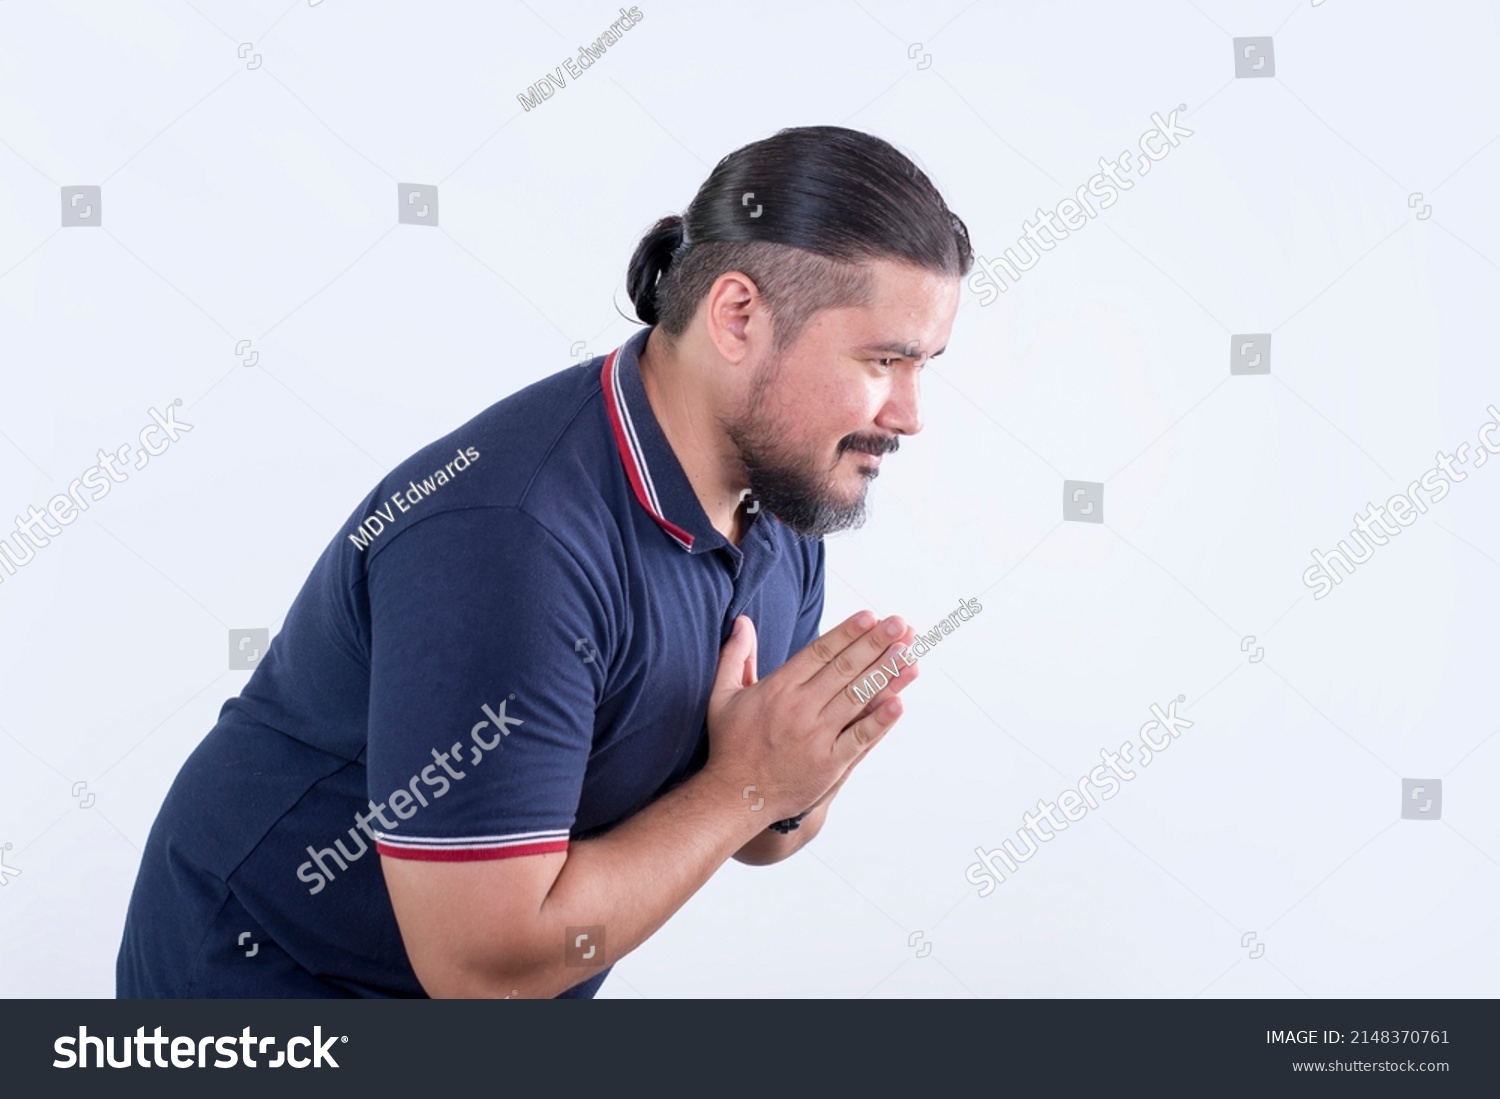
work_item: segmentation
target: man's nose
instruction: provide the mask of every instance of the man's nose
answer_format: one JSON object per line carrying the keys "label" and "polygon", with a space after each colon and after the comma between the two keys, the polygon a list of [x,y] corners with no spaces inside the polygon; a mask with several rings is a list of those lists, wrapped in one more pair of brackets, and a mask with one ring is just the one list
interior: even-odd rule
{"label": "man's nose", "polygon": [[895,384],[876,420],[877,425],[884,429],[900,435],[914,435],[923,429],[920,413],[920,383],[918,371],[912,368]]}

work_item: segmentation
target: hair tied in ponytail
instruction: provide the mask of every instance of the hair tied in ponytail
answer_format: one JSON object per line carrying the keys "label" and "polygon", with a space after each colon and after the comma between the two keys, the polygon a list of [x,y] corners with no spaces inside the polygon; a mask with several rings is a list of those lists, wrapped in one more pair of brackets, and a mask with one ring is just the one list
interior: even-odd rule
{"label": "hair tied in ponytail", "polygon": [[[787,128],[722,157],[686,207],[654,220],[633,251],[626,269],[626,286],[641,324],[658,325],[670,344],[684,334],[715,282],[727,272],[738,272],[754,283],[774,321],[773,353],[790,349],[808,320],[823,309],[872,305],[875,286],[873,260],[888,259],[950,278],[965,278],[974,260],[967,230],[920,167],[892,145],[873,135],[837,126]],[[756,206],[749,217],[744,209],[751,194],[768,204]]]}

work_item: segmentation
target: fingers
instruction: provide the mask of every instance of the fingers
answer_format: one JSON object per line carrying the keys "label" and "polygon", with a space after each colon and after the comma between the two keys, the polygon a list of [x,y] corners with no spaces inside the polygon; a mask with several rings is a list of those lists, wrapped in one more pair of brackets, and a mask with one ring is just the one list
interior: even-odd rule
{"label": "fingers", "polygon": [[795,683],[804,684],[811,680],[851,645],[869,633],[878,623],[877,616],[867,610],[861,610],[819,637],[802,650],[792,656],[783,666],[783,670]]}
{"label": "fingers", "polygon": [[819,806],[830,802],[848,779],[857,765],[865,756],[867,750],[854,758],[844,770],[838,779],[829,789],[811,808],[815,809]]}
{"label": "fingers", "polygon": [[869,748],[880,741],[889,730],[899,719],[904,711],[904,702],[898,697],[891,695],[874,708],[872,712],[852,724],[839,736],[834,745],[834,756],[847,768],[853,766]]}
{"label": "fingers", "polygon": [[757,637],[752,619],[743,615],[736,618],[730,637],[722,647],[719,663],[715,673],[714,691],[751,686],[756,680]]}
{"label": "fingers", "polygon": [[[901,636],[889,647],[883,651],[882,656],[886,653],[899,653],[908,649],[916,636],[914,628],[908,626]],[[884,694],[867,702],[859,712],[846,718],[846,725],[864,717],[883,701]],[[887,679],[891,678],[890,660],[882,659],[878,662],[884,664]],[[897,669],[904,673],[907,664],[903,661],[897,663]],[[855,685],[863,684],[864,674],[853,680]]]}
{"label": "fingers", "polygon": [[[842,773],[837,780],[814,805],[814,809],[831,801],[869,751],[904,713],[904,703],[897,696],[902,687],[898,685],[894,690],[883,692],[865,704],[858,714],[847,724],[833,744],[833,755],[844,765]],[[915,637],[915,631],[908,626],[897,643],[903,646],[911,645]],[[916,675],[902,677],[908,684]]]}
{"label": "fingers", "polygon": [[758,648],[758,636],[752,619],[742,614],[736,621],[736,629],[744,631],[742,635],[735,635],[744,637],[745,649],[743,663],[741,684],[748,687],[757,681]]}
{"label": "fingers", "polygon": [[869,611],[860,611],[820,637],[783,665],[791,678],[823,703],[818,717],[847,736],[851,727],[872,717],[885,699],[898,694],[919,675],[916,662],[903,655],[915,637],[915,631],[897,615],[880,621]]}
{"label": "fingers", "polygon": [[902,655],[913,632],[898,616],[892,616],[870,630],[836,656],[809,684],[818,697],[826,699],[822,715],[840,727],[856,719],[862,707],[876,694],[891,688],[902,690],[917,665]]}

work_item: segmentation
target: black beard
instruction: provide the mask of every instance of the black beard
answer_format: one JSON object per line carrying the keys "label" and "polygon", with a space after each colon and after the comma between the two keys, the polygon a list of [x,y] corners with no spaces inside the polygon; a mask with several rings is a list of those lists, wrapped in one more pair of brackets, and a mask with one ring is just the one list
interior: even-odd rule
{"label": "black beard", "polygon": [[[723,425],[747,472],[751,491],[763,509],[768,510],[787,526],[802,535],[813,538],[860,527],[865,522],[868,482],[878,476],[879,468],[861,468],[866,486],[852,503],[844,504],[833,497],[829,484],[832,470],[820,471],[807,462],[799,462],[774,450],[770,443],[775,433],[759,427],[761,417],[753,415]],[[897,451],[900,441],[894,437],[850,435],[839,441],[834,468],[848,450],[880,455]]]}

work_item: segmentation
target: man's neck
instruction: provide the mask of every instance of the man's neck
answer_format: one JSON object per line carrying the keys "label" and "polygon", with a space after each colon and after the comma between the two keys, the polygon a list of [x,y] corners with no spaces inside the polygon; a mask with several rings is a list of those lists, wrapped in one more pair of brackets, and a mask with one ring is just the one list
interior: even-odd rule
{"label": "man's neck", "polygon": [[739,494],[724,471],[727,444],[709,395],[689,384],[691,373],[672,360],[660,330],[654,328],[638,358],[641,378],[649,404],[711,525],[738,547],[750,523],[741,505]]}

